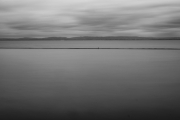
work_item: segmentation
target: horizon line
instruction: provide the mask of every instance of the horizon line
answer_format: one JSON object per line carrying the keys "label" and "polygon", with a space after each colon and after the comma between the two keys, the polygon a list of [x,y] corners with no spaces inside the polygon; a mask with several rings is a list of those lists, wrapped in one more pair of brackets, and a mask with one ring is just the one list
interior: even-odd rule
{"label": "horizon line", "polygon": [[104,47],[100,48],[98,47],[92,48],[94,47],[90,48],[79,48],[81,47],[75,48],[49,48],[45,47],[41,48],[34,48],[30,47],[32,48],[28,47],[0,47],[0,49],[121,49],[119,50],[128,49],[133,49],[131,50],[135,49],[133,50],[139,50],[137,49],[142,50],[140,49],[145,50],[180,50],[180,48],[102,48]]}
{"label": "horizon line", "polygon": [[150,38],[180,38],[180,36],[72,36],[74,37],[60,36],[56,37],[54,36],[50,36],[48,37],[0,37],[1,40],[2,38],[9,39],[13,39],[28,38],[42,39],[45,38],[77,38],[92,37],[106,37],[104,38],[109,37],[135,37]]}

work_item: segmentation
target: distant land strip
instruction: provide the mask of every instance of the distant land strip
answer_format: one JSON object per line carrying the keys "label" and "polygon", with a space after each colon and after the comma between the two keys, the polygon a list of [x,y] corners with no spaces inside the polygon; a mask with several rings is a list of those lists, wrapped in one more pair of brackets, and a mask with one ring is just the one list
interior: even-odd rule
{"label": "distant land strip", "polygon": [[79,37],[48,37],[40,38],[28,37],[12,38],[2,38],[1,36],[0,41],[25,41],[40,40],[68,40],[66,41],[71,40],[180,40],[180,37],[150,37],[134,36],[83,36]]}
{"label": "distant land strip", "polygon": [[132,49],[137,50],[135,49],[139,50],[137,49],[142,50],[140,49],[147,50],[180,50],[180,48],[109,48],[101,47],[103,48],[96,47],[92,48],[94,47],[88,48],[80,48],[82,47],[74,48],[46,48],[48,47],[39,48],[25,47],[0,47],[0,49]]}

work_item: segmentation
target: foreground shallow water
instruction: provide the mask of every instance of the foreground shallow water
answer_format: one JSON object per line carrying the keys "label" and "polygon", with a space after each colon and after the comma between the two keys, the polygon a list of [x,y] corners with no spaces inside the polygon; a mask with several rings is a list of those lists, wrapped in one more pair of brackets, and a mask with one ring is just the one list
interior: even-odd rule
{"label": "foreground shallow water", "polygon": [[107,119],[111,120],[116,119],[134,119],[154,119],[179,119],[180,99],[179,90],[180,92],[180,51],[168,50],[36,50],[0,49],[0,110],[2,119],[63,119],[81,120]]}

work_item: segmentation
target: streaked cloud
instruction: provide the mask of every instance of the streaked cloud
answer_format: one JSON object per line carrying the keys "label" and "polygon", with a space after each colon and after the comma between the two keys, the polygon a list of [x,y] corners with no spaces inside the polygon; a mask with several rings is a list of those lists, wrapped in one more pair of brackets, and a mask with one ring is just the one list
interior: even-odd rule
{"label": "streaked cloud", "polygon": [[117,35],[127,35],[150,36],[180,36],[180,0],[115,0],[52,0],[0,0],[0,37],[37,37],[60,36],[94,36]]}

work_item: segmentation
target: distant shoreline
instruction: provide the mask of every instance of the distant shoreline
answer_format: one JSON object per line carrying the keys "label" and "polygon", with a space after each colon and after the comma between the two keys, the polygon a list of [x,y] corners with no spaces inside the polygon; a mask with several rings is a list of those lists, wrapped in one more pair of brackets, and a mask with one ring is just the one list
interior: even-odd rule
{"label": "distant shoreline", "polygon": [[44,37],[40,38],[32,37],[24,37],[16,38],[0,37],[0,41],[32,41],[37,40],[42,41],[40,40],[44,41],[49,40],[47,41],[51,40],[55,40],[59,41],[64,40],[62,41],[77,40],[82,40],[84,41],[89,40],[87,41],[92,40],[109,40],[107,41],[112,40],[180,40],[180,37],[150,37],[134,36],[80,36],[78,37]]}
{"label": "distant shoreline", "polygon": [[110,40],[103,39],[99,40],[101,39],[94,40],[96,39],[92,40],[81,40],[83,39],[77,40],[72,40],[74,39],[66,40],[55,40],[57,39],[51,40],[53,39],[47,40],[45,39],[41,40],[43,39],[39,39],[33,40],[35,39],[30,40],[26,40],[26,39],[23,40],[19,39],[21,40],[17,39],[5,40],[7,39],[3,40],[0,40],[1,41],[24,41],[22,42],[27,41],[27,42],[30,41],[180,41],[180,39],[123,39],[125,40],[122,39],[118,40],[114,39]]}
{"label": "distant shoreline", "polygon": [[20,48],[16,47],[0,47],[0,49],[114,49],[125,50],[129,50],[127,49],[132,50],[180,50],[180,48],[35,48],[21,47],[22,48],[18,47]]}

